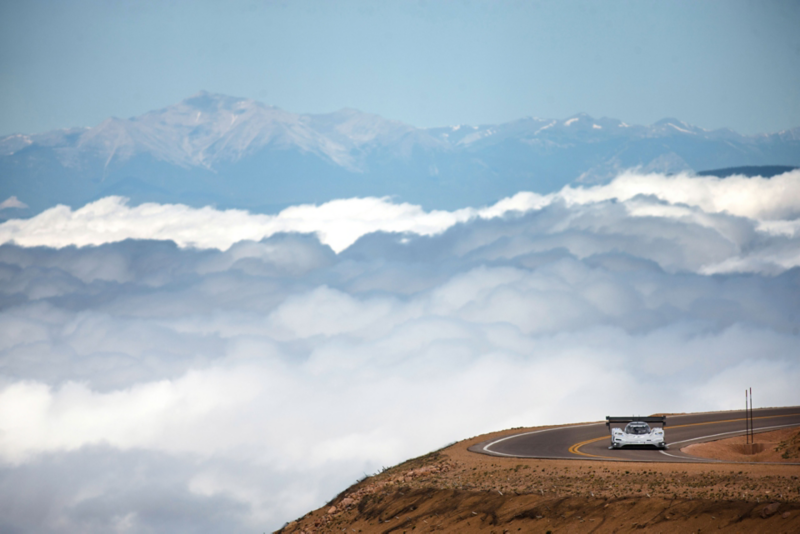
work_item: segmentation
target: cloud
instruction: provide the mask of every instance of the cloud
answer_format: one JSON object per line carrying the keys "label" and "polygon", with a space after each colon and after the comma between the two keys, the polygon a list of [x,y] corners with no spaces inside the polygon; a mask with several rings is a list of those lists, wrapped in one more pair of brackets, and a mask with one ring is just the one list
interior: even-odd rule
{"label": "cloud", "polygon": [[16,208],[23,209],[29,207],[25,203],[21,202],[16,196],[11,196],[1,203],[0,204],[0,211],[9,208]]}
{"label": "cloud", "polygon": [[555,202],[564,202],[567,206],[592,204],[612,200],[626,202],[641,196],[651,196],[668,204],[636,203],[626,204],[630,215],[636,217],[652,216],[691,219],[702,224],[706,218],[680,206],[696,207],[704,214],[726,213],[763,223],[766,232],[794,233],[797,225],[784,223],[800,216],[800,172],[796,170],[770,178],[734,176],[726,178],[624,173],[608,184],[587,188],[566,186],[559,192],[547,195],[523,192],[482,209],[466,208],[450,212],[437,210],[426,212],[416,205],[391,203],[388,198],[359,198],[336,200],[319,205],[290,206],[275,216],[254,214],[234,209],[221,211],[208,207],[197,209],[182,205],[163,205],[147,203],[131,208],[123,197],[112,196],[101,199],[74,211],[61,204],[27,220],[10,220],[0,225],[0,243],[12,242],[25,246],[42,246],[55,247],[96,245],[130,239],[170,239],[182,247],[226,249],[242,240],[258,240],[283,232],[313,233],[338,253],[364,235],[378,231],[422,235],[437,235],[456,224],[479,218],[487,219],[501,217],[511,212],[523,212],[540,209]]}
{"label": "cloud", "polygon": [[306,205],[290,207],[275,216],[253,214],[237,209],[219,211],[209,207],[197,209],[182,205],[163,205],[147,203],[131,208],[124,197],[111,196],[98,200],[74,211],[61,204],[27,220],[11,220],[0,225],[0,242],[14,242],[26,246],[46,246],[55,247],[96,245],[130,239],[170,239],[182,247],[227,249],[235,243],[244,240],[258,240],[282,232],[316,233],[322,242],[341,252],[359,237],[374,231],[409,232],[421,235],[435,234],[474,215],[474,210],[468,209],[453,212],[439,211],[425,212],[418,206],[391,203],[387,198],[360,198],[332,201],[318,206]]}
{"label": "cloud", "polygon": [[[0,519],[0,529],[45,532],[173,531],[238,532],[273,529],[326,501],[360,476],[465,437],[507,427],[599,419],[610,413],[696,411],[739,408],[741,388],[750,387],[766,405],[797,405],[800,272],[797,235],[763,229],[766,223],[794,224],[796,196],[781,197],[770,181],[746,182],[630,174],[598,188],[566,190],[547,198],[523,192],[488,208],[432,213],[378,199],[360,199],[287,210],[276,216],[156,205],[130,207],[113,198],[73,211],[63,208],[1,226],[6,244],[0,246]],[[734,191],[739,183],[764,195],[748,208]],[[784,191],[792,191],[800,174],[782,175]]]}
{"label": "cloud", "polygon": [[652,195],[671,204],[680,204],[698,207],[708,213],[726,213],[758,220],[797,219],[800,215],[800,171],[796,170],[769,178],[736,175],[724,178],[712,177],[700,177],[684,174],[669,176],[657,174],[641,174],[634,171],[624,172],[609,184],[588,188],[574,188],[567,186],[558,194],[569,203],[583,204],[613,199],[620,201],[626,201],[640,195]]}

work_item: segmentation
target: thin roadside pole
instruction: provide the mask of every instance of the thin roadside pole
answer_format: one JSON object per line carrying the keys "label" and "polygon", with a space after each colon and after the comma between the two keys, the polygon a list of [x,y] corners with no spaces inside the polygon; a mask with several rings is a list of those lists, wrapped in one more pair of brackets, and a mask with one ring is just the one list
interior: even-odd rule
{"label": "thin roadside pole", "polygon": [[751,439],[751,443],[754,443],[753,412],[753,403],[752,386],[750,389],[750,423]]}
{"label": "thin roadside pole", "polygon": [[752,425],[753,423],[751,411],[752,404],[751,401],[752,396],[751,392],[749,393],[747,387],[745,390],[745,409],[746,443],[748,444],[753,443]]}

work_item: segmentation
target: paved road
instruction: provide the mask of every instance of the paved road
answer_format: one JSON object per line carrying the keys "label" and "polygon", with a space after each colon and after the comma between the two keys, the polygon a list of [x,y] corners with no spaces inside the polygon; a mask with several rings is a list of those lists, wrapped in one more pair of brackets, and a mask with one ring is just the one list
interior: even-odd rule
{"label": "paved road", "polygon": [[[745,430],[745,411],[730,411],[709,413],[668,416],[665,431],[668,450],[662,451],[651,449],[625,449],[609,450],[610,434],[604,422],[554,428],[546,430],[530,431],[488,441],[469,447],[471,451],[491,455],[526,458],[579,459],[674,462],[713,462],[717,461],[693,457],[682,452],[680,448],[690,444],[743,435]],[[754,409],[753,421],[756,432],[791,426],[800,426],[800,407]]]}

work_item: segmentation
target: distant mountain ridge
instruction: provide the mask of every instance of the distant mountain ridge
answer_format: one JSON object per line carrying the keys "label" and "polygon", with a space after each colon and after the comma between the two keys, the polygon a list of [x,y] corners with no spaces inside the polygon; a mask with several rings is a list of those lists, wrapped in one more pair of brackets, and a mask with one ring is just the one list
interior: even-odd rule
{"label": "distant mountain ridge", "polygon": [[639,167],[647,171],[669,172],[763,165],[800,166],[800,128],[767,135],[743,136],[729,129],[709,131],[669,118],[649,126],[629,125],[613,118],[596,119],[582,113],[563,120],[528,118],[498,125],[460,126],[423,129],[349,108],[326,114],[294,114],[253,100],[201,92],[177,104],[128,119],[109,118],[93,128],[76,128],[31,135],[12,135],[0,140],[0,201],[13,196],[29,207],[26,214],[33,214],[59,203],[76,207],[103,196],[118,194],[130,197],[133,203],[152,201],[241,208],[270,212],[290,204],[318,202],[349,196],[391,196],[431,208],[451,208],[487,204],[523,189],[547,193],[572,182],[595,183],[606,181],[625,168]]}
{"label": "distant mountain ridge", "polygon": [[713,176],[723,178],[735,175],[741,175],[749,177],[759,176],[767,178],[786,173],[798,169],[798,167],[786,166],[745,166],[738,167],[700,171],[696,173],[699,176]]}

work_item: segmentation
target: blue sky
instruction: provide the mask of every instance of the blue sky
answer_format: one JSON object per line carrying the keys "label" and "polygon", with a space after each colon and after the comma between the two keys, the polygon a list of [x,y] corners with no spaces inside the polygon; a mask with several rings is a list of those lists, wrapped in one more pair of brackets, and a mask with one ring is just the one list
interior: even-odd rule
{"label": "blue sky", "polygon": [[295,112],[326,112],[350,106],[420,126],[503,122],[527,115],[562,118],[581,111],[645,125],[670,115],[706,128],[731,127],[742,133],[778,131],[800,125],[800,2],[496,2],[492,1],[282,2],[166,2],[54,1],[3,2],[0,16],[0,134],[39,132],[61,127],[96,124],[109,116],[128,117],[174,103],[202,89],[252,98]]}

